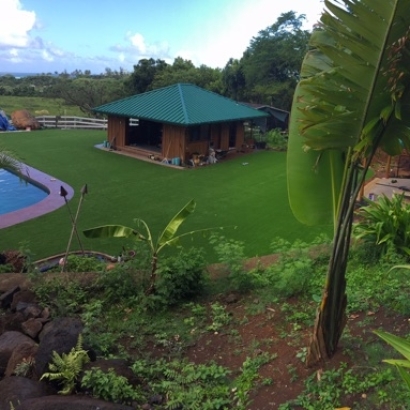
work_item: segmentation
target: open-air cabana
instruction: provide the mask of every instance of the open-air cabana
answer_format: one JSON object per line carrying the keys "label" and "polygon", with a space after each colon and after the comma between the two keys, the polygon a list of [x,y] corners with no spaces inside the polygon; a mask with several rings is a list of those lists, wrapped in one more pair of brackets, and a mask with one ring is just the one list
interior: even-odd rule
{"label": "open-air cabana", "polygon": [[108,116],[107,140],[113,149],[130,152],[156,155],[162,159],[169,159],[178,158],[186,164],[194,155],[208,155],[211,147],[217,152],[227,152],[231,149],[240,150],[244,142],[244,121],[265,117],[267,114],[191,84],[178,83],[167,87],[136,95],[109,103],[95,108],[94,111]]}

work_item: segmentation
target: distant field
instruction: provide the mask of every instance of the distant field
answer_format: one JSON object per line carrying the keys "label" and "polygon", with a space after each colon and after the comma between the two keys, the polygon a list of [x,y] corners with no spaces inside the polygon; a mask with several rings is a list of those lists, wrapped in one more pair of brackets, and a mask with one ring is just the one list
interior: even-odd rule
{"label": "distant field", "polygon": [[81,116],[85,116],[77,106],[71,106],[65,105],[62,99],[53,98],[33,97],[3,96],[0,96],[0,109],[4,110],[6,114],[10,116],[13,111],[22,109],[26,109],[34,115],[58,115]]}

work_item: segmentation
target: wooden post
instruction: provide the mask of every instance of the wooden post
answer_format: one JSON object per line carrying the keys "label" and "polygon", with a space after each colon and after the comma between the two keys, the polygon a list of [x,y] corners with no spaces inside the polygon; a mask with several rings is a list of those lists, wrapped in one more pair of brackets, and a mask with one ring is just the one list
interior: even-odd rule
{"label": "wooden post", "polygon": [[386,168],[386,172],[385,177],[387,178],[391,177],[390,176],[391,160],[392,158],[389,154],[387,161]]}

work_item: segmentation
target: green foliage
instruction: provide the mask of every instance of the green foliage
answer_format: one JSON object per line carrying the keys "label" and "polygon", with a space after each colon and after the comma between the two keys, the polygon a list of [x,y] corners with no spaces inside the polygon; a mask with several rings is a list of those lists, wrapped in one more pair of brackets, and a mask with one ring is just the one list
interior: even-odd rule
{"label": "green foliage", "polygon": [[287,147],[288,139],[288,135],[283,133],[280,129],[273,129],[264,134],[264,139],[266,140],[268,148],[281,151],[286,151]]}
{"label": "green foliage", "polygon": [[66,395],[71,394],[74,389],[84,365],[89,362],[87,351],[83,350],[82,343],[82,337],[80,333],[76,346],[67,354],[63,352],[61,356],[55,351],[53,351],[52,359],[52,363],[49,363],[49,368],[50,372],[46,372],[41,376],[40,380],[47,379],[51,381],[57,380],[62,387],[58,394]]}
{"label": "green foliage", "polygon": [[410,342],[407,340],[388,333],[379,331],[375,331],[376,336],[377,335],[392,347],[405,358],[400,360],[396,359],[392,359],[384,360],[384,362],[394,365],[397,369],[404,382],[408,389],[410,389],[410,373],[406,369],[410,368]]}
{"label": "green foliage", "polygon": [[292,244],[285,240],[281,239],[277,239],[271,243],[272,249],[274,253],[278,253],[278,260],[264,271],[264,275],[277,297],[308,296],[315,297],[320,291],[320,287],[329,256],[329,252],[328,239],[323,236],[317,238],[310,244],[300,241],[296,241]]}
{"label": "green foliage", "polygon": [[35,363],[35,361],[34,357],[30,356],[22,359],[22,361],[16,365],[16,366],[13,373],[17,376],[24,377],[29,377],[31,374],[33,370]]}
{"label": "green foliage", "polygon": [[219,262],[224,266],[225,270],[228,275],[228,279],[230,286],[233,290],[237,290],[241,292],[249,291],[257,284],[252,274],[245,269],[244,265],[245,261],[244,244],[242,241],[238,241],[226,238],[225,236],[217,234],[212,234],[210,237],[210,242],[213,246]]}
{"label": "green foliage", "polygon": [[146,379],[153,394],[160,394],[168,398],[164,405],[164,409],[176,409],[181,407],[194,410],[220,410],[228,408],[230,403],[230,391],[228,377],[230,371],[214,363],[207,364],[195,365],[186,361],[172,361],[168,363],[163,360],[158,360],[154,362],[138,361],[133,364],[131,368],[137,377]]}
{"label": "green foliage", "polygon": [[249,394],[251,390],[255,388],[255,383],[259,376],[259,368],[264,364],[268,363],[276,357],[271,357],[266,353],[262,353],[262,354],[253,358],[248,357],[244,362],[241,369],[241,374],[235,379],[233,391],[234,393],[235,408],[240,410],[244,410],[248,409],[251,402],[249,398]]}
{"label": "green foliage", "polygon": [[[192,198],[178,213],[173,216],[155,242],[152,237],[151,231],[145,221],[141,219],[136,219],[137,229],[132,228],[120,225],[107,225],[89,229],[83,231],[84,235],[89,238],[132,238],[138,241],[143,241],[149,246],[151,253],[151,263],[150,282],[146,293],[151,294],[156,291],[156,287],[158,263],[158,255],[167,246],[175,245],[184,237],[203,231],[206,231],[210,229],[203,229],[189,232],[177,235],[178,229],[190,214],[194,212],[196,204]],[[142,225],[142,230],[139,229]]]}
{"label": "green foliage", "polygon": [[304,14],[297,16],[295,12],[291,11],[281,14],[274,24],[261,31],[252,40],[241,61],[241,67],[246,83],[246,91],[248,99],[269,104],[289,111],[291,105],[292,97],[299,76],[301,63],[305,54],[310,33],[301,29],[305,18]]}
{"label": "green foliage", "polygon": [[131,404],[132,401],[141,399],[141,394],[138,389],[134,389],[125,376],[118,376],[112,368],[105,372],[98,368],[93,367],[92,370],[85,371],[81,381],[81,388],[90,390],[92,395],[97,398],[115,403],[126,404]]}
{"label": "green foliage", "polygon": [[187,251],[181,250],[177,255],[162,259],[157,272],[159,276],[156,286],[156,296],[158,301],[165,306],[173,306],[201,295],[204,291],[207,282],[205,274],[205,261],[203,251],[191,248]]}
{"label": "green foliage", "polygon": [[75,106],[65,104],[63,99],[59,98],[49,98],[30,96],[15,96],[3,95],[1,98],[1,108],[9,115],[16,110],[27,109],[31,114],[36,115],[36,113],[43,113],[38,115],[43,115],[47,113],[46,115],[59,115],[80,116],[84,115],[79,108]]}
{"label": "green foliage", "polygon": [[107,306],[105,306],[103,301],[99,299],[96,299],[86,304],[83,304],[82,309],[81,318],[84,324],[83,334],[88,346],[94,350],[99,355],[106,357],[108,357],[113,354],[119,354],[120,350],[120,346],[117,339],[121,336],[121,332],[110,331],[107,327]]}
{"label": "green foliage", "polygon": [[406,203],[403,195],[395,195],[390,199],[384,195],[379,197],[376,202],[365,199],[367,205],[360,208],[357,213],[360,220],[354,227],[354,233],[357,239],[361,239],[365,242],[378,248],[380,255],[385,255],[391,245],[396,251],[410,256],[410,204]]}
{"label": "green foliage", "polygon": [[88,290],[81,285],[75,280],[69,280],[65,277],[56,276],[47,278],[44,281],[43,274],[39,273],[29,275],[33,282],[33,289],[40,303],[44,306],[48,306],[52,308],[55,315],[60,317],[76,313],[80,310],[82,304],[86,303],[89,297]]}
{"label": "green foliage", "polygon": [[342,363],[339,368],[326,370],[313,373],[305,382],[305,390],[293,401],[282,404],[278,410],[285,410],[296,407],[311,410],[332,410],[343,407],[343,403],[344,397],[365,393],[367,397],[368,407],[365,402],[361,403],[361,408],[390,408],[392,407],[382,407],[392,402],[385,398],[386,389],[390,392],[389,387],[395,380],[388,368],[383,370],[374,368],[372,372],[366,372],[364,368],[356,368],[348,369],[346,364]]}
{"label": "green foliage", "polygon": [[75,255],[69,255],[66,262],[65,269],[66,272],[100,272],[104,270],[106,263],[97,259],[97,258],[91,256]]}
{"label": "green foliage", "polygon": [[220,304],[216,302],[211,305],[212,318],[212,322],[211,324],[207,326],[207,330],[216,332],[221,330],[225,328],[231,321],[231,317],[228,312],[227,313],[225,307]]}

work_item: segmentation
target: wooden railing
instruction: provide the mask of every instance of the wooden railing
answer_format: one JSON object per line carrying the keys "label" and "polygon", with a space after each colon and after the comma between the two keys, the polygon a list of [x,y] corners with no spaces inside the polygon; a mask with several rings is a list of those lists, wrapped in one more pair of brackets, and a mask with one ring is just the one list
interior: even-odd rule
{"label": "wooden railing", "polygon": [[[44,116],[37,116],[36,119],[43,127],[48,128],[75,129],[107,129],[107,119],[102,119],[92,118],[72,116],[53,116],[48,115]],[[134,126],[138,125],[138,119],[130,119],[130,125]]]}

